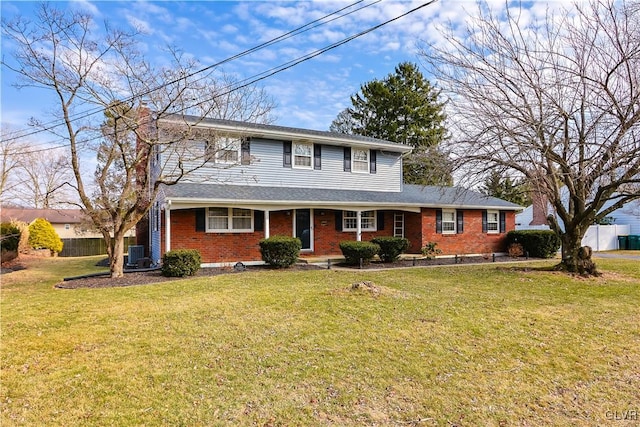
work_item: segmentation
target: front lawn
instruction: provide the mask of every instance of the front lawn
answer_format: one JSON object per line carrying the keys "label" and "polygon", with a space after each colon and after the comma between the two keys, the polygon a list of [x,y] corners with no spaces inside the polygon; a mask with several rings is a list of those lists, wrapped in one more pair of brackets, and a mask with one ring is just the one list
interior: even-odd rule
{"label": "front lawn", "polygon": [[[573,278],[559,273],[521,268],[551,266],[553,261],[508,265],[459,266],[383,271],[250,272],[121,288],[65,290],[52,288],[63,276],[92,271],[92,259],[52,259],[32,264],[29,269],[2,276],[0,425],[183,425],[336,426],[391,425],[528,426],[637,424],[640,411],[640,270],[637,260],[597,259],[604,276],[596,279]],[[352,282],[371,281],[383,291],[379,296],[349,289]]]}

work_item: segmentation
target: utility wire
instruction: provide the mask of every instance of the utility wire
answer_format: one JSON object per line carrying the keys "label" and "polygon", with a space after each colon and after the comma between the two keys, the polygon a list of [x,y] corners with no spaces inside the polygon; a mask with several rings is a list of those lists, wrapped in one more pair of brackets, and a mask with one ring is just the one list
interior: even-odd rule
{"label": "utility wire", "polygon": [[[248,78],[242,80],[236,84],[229,87],[227,91],[216,95],[215,97],[204,100],[176,111],[173,113],[178,113],[198,106],[234,92],[282,72],[345,44],[349,42],[372,32],[382,27],[398,20],[423,8],[432,5],[439,0],[431,0],[395,17],[334,43],[323,48],[297,58]],[[52,148],[46,148],[30,151],[25,153],[37,152],[60,148],[60,146]],[[86,140],[85,143],[90,141],[99,139],[99,137]]]}
{"label": "utility wire", "polygon": [[[213,69],[224,64],[251,54],[265,48],[339,19],[381,2],[377,0],[348,12],[338,16],[334,16],[362,2],[365,0],[359,0],[355,2],[303,25],[265,42],[220,61],[188,74],[164,83],[140,93],[132,95],[120,102],[127,104],[134,101],[139,98],[143,97],[161,89],[175,84],[186,79]],[[25,130],[21,133],[17,131],[18,134],[4,140],[9,141],[25,137],[52,130],[65,124],[59,120],[55,120],[44,124],[42,128],[37,130]],[[77,120],[101,113],[105,107],[97,107],[71,116],[70,120]],[[333,16],[333,19],[325,20]]]}

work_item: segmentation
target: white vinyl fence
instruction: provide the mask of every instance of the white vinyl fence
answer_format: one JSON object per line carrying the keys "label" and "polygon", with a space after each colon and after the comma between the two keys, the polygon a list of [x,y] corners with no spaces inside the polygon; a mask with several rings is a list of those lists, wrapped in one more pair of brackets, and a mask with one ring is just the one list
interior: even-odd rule
{"label": "white vinyl fence", "polygon": [[618,236],[630,234],[630,225],[591,225],[582,240],[582,246],[590,246],[595,251],[618,250]]}

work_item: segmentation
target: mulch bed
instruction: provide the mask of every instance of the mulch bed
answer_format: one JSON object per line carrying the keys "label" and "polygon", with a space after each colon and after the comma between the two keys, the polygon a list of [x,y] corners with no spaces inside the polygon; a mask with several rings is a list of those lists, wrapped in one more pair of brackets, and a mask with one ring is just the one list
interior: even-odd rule
{"label": "mulch bed", "polygon": [[[148,284],[187,279],[196,277],[207,277],[225,274],[242,274],[243,271],[237,271],[232,267],[222,267],[220,268],[202,268],[193,276],[186,278],[164,277],[159,270],[140,272],[131,272],[125,273],[124,277],[111,279],[107,276],[93,276],[64,281],[55,285],[56,288],[65,289],[122,287]],[[364,270],[427,266],[464,264],[493,263],[494,259],[490,256],[486,257],[473,257],[465,256],[456,258],[440,258],[429,260],[420,258],[412,259],[405,259],[392,263],[372,262],[362,267]],[[321,265],[298,263],[286,271],[302,271],[327,269],[328,265]],[[268,266],[246,266],[245,272],[269,271],[277,270]],[[516,259],[505,256],[496,256],[495,263],[520,260],[525,261],[525,257]],[[330,268],[346,268],[358,270],[359,266],[352,267],[337,263],[332,263]]]}

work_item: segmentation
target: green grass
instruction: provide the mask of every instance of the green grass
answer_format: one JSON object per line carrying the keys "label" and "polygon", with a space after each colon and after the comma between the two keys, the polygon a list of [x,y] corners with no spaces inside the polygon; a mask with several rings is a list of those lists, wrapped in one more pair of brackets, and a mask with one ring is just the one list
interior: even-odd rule
{"label": "green grass", "polygon": [[[359,271],[260,272],[185,280],[125,288],[65,290],[52,288],[64,276],[91,271],[94,259],[43,260],[28,270],[2,276],[0,425],[183,425],[187,426],[232,425],[434,425],[487,426],[608,425],[624,411],[640,411],[640,268],[637,261],[597,259],[606,276],[596,279],[575,278],[547,271],[513,269],[504,265],[443,267],[375,272]],[[350,283],[368,279],[383,289],[379,297],[348,290]],[[547,267],[552,262],[536,262],[528,266]]]}

